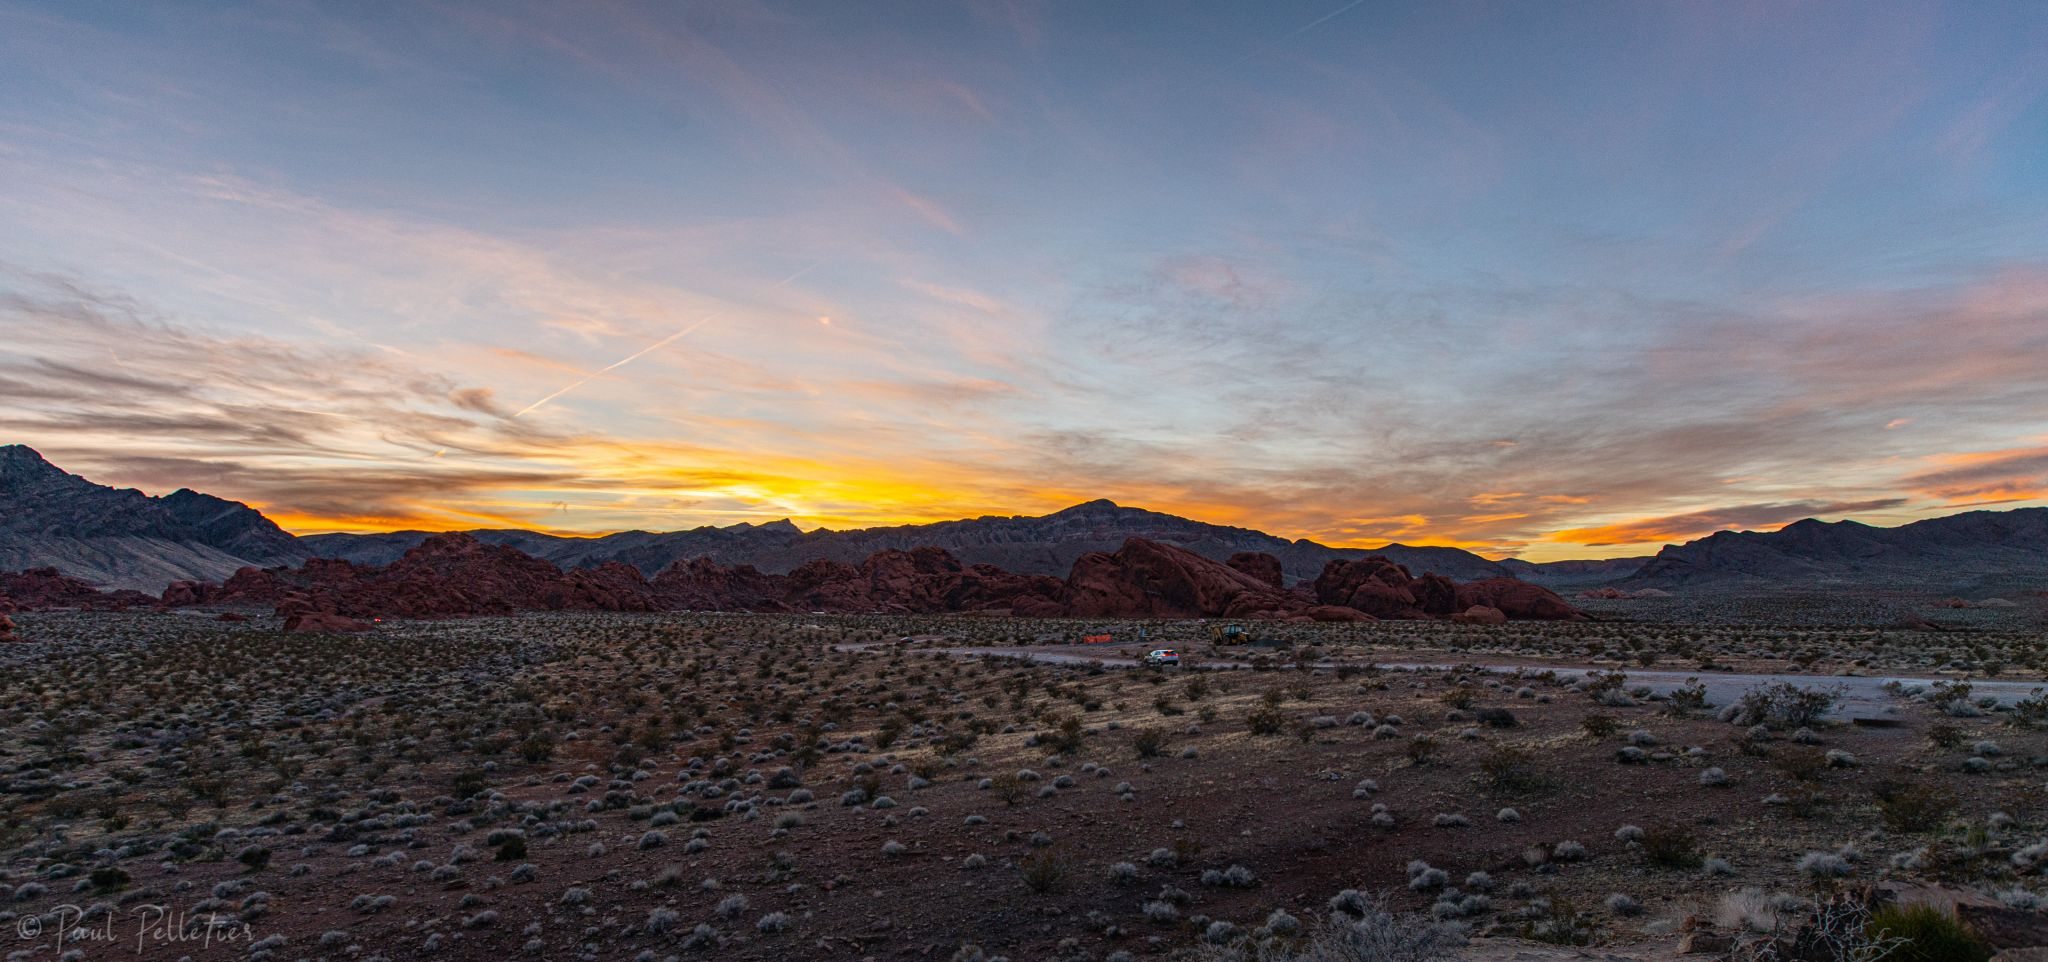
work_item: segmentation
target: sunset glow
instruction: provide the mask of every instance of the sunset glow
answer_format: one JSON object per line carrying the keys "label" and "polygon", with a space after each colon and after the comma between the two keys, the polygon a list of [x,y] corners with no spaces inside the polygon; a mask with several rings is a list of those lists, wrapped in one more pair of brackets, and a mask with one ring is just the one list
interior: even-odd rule
{"label": "sunset glow", "polygon": [[498,527],[587,534],[776,520],[837,528],[1046,512],[1096,498],[1341,546],[1446,545],[1537,560],[1639,554],[1725,528],[1773,529],[1807,516],[1892,524],[1981,506],[2048,505],[2048,34],[2036,7],[1818,4],[884,4],[105,4],[0,0],[0,442],[30,444],[69,471],[158,493],[185,486],[252,503],[294,532]]}

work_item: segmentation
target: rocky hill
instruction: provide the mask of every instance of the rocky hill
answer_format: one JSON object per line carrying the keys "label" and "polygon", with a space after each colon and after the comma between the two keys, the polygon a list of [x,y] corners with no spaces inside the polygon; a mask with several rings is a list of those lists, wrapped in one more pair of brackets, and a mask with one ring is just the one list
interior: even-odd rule
{"label": "rocky hill", "polygon": [[1572,560],[1536,563],[1511,558],[1503,560],[1498,564],[1516,578],[1552,587],[1586,586],[1607,584],[1633,575],[1651,560],[1651,555],[1607,559]]}
{"label": "rocky hill", "polygon": [[156,592],[178,579],[222,580],[241,567],[295,563],[311,556],[291,535],[247,505],[183,489],[161,497],[100,485],[61,470],[26,445],[0,445],[0,570],[55,568],[64,575],[110,587]]}
{"label": "rocky hill", "polygon": [[1668,546],[1631,576],[1616,582],[1619,586],[1670,588],[1708,585],[1731,586],[1760,583],[1814,585],[1906,584],[1934,591],[1960,590],[1985,581],[2048,583],[2048,508],[2028,508],[2005,511],[1977,511],[1885,528],[1848,521],[1829,523],[1807,518],[1774,532],[1721,532],[1682,545]]}
{"label": "rocky hill", "polygon": [[[599,537],[561,537],[516,530],[484,530],[468,532],[485,543],[508,545],[570,569],[621,561],[651,576],[677,561],[706,557],[724,565],[749,565],[765,573],[786,574],[816,560],[856,565],[879,551],[939,547],[968,564],[987,564],[1020,574],[1065,576],[1079,558],[1092,552],[1115,552],[1132,537],[1177,546],[1219,562],[1239,553],[1264,553],[1278,559],[1287,584],[1313,580],[1328,561],[1379,555],[1411,568],[1465,581],[1512,576],[1501,566],[1461,549],[1394,545],[1370,549],[1337,549],[1307,540],[1289,540],[1250,529],[1210,524],[1099,499],[1043,516],[993,516],[946,522],[805,533],[786,520],[761,525],[745,524],[662,533],[634,531]],[[411,531],[369,535],[338,534],[309,536],[299,539],[315,556],[386,565],[428,538],[428,532]]]}

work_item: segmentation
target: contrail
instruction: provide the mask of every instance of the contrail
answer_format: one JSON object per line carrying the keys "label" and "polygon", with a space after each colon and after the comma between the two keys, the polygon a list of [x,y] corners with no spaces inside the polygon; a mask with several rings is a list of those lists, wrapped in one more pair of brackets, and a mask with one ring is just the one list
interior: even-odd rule
{"label": "contrail", "polygon": [[1280,38],[1261,45],[1229,65],[1225,70],[1239,66],[1278,44],[1294,38],[1367,2],[1367,0],[1351,0],[1353,1],[1299,28]]}
{"label": "contrail", "polygon": [[[706,316],[643,348],[588,375],[536,401],[510,416],[513,420],[519,418],[575,390],[597,378],[662,348],[676,341],[729,312],[719,311]],[[769,290],[781,289],[818,266],[818,262],[807,266],[771,286]]]}

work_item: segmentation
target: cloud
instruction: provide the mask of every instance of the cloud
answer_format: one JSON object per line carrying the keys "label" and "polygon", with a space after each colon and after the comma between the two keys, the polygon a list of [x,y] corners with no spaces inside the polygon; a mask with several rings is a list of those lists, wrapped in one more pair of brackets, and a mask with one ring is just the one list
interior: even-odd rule
{"label": "cloud", "polygon": [[1940,467],[1908,476],[1903,483],[1913,491],[1951,505],[2005,503],[2048,498],[2048,446],[1938,455],[1928,459]]}
{"label": "cloud", "polygon": [[1686,541],[1724,529],[1743,530],[1778,527],[1790,522],[1812,517],[1848,515],[1895,508],[1907,503],[1905,498],[1882,498],[1853,502],[1821,502],[1805,501],[1740,505],[1661,517],[1640,519],[1595,527],[1562,530],[1551,535],[1551,540],[1594,546],[1629,545]]}

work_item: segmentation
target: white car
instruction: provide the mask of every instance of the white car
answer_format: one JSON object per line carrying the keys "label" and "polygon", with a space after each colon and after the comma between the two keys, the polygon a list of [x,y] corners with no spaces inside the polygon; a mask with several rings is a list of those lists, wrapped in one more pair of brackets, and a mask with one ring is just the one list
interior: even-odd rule
{"label": "white car", "polygon": [[1180,662],[1180,656],[1176,649],[1157,649],[1149,652],[1142,658],[1142,663],[1147,666],[1178,666]]}

